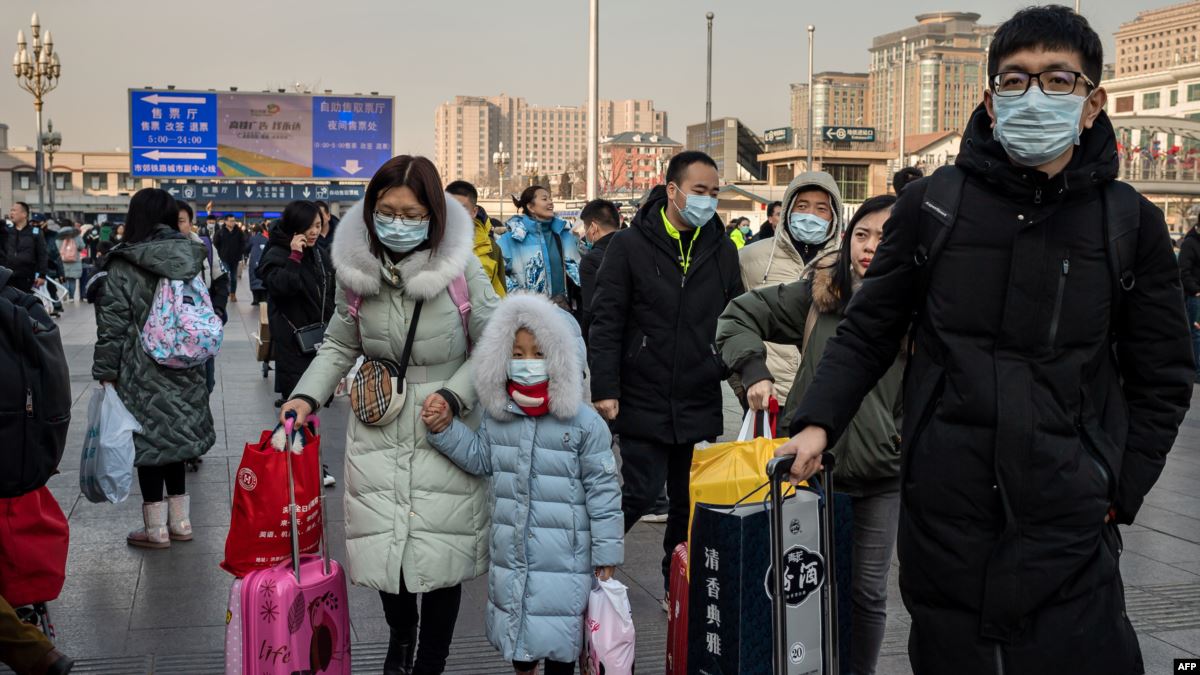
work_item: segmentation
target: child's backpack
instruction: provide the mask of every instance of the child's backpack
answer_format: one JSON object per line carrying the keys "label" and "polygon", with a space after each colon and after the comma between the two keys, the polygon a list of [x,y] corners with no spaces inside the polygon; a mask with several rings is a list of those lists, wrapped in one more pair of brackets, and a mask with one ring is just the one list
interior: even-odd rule
{"label": "child's backpack", "polygon": [[58,248],[62,262],[69,263],[79,262],[79,250],[76,241],[74,237],[67,237],[58,242]]}
{"label": "child's backpack", "polygon": [[208,291],[200,277],[187,281],[160,278],[149,313],[140,336],[143,348],[157,363],[165,367],[181,369],[201,365],[218,354],[223,338],[223,325],[213,308]]}

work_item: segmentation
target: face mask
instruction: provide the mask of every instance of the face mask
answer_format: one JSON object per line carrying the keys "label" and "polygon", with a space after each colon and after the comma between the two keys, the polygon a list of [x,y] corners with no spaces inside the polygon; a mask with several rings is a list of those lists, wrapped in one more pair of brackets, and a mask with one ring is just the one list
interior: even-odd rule
{"label": "face mask", "polygon": [[542,359],[510,359],[507,370],[509,379],[521,385],[536,385],[548,381],[546,362]]}
{"label": "face mask", "polygon": [[1040,166],[1060,157],[1072,145],[1078,145],[1080,136],[1079,120],[1086,97],[1075,95],[1048,96],[1036,87],[1031,87],[1022,97],[993,97],[993,104],[996,117],[994,135],[1014,161],[1025,166]]}
{"label": "face mask", "polygon": [[792,237],[804,244],[814,245],[822,243],[826,239],[830,222],[810,213],[798,213],[794,212],[789,215],[788,229]]}
{"label": "face mask", "polygon": [[400,219],[394,222],[389,222],[377,215],[374,219],[376,234],[382,245],[392,251],[399,253],[406,253],[414,249],[427,239],[430,220],[414,220]]}
{"label": "face mask", "polygon": [[712,196],[687,194],[685,208],[680,209],[673,200],[672,203],[690,225],[698,230],[712,219],[716,212],[717,206],[717,199]]}
{"label": "face mask", "polygon": [[745,235],[749,235],[751,232],[751,228],[748,226],[743,226],[739,228],[741,232]]}

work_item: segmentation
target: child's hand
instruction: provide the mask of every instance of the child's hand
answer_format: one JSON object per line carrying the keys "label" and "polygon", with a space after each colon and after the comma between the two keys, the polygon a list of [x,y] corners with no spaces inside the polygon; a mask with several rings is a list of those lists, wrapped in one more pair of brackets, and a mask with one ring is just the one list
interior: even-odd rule
{"label": "child's hand", "polygon": [[595,575],[598,580],[605,581],[612,579],[616,567],[610,566],[595,567]]}
{"label": "child's hand", "polygon": [[422,420],[433,433],[441,433],[450,425],[453,415],[448,403],[439,395],[435,393],[429,395],[423,403],[421,415]]}

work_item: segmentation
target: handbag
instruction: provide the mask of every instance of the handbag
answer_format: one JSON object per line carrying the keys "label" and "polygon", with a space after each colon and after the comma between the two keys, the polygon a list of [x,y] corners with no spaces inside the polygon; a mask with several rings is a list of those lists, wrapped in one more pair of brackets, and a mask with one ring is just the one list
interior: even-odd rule
{"label": "handbag", "polygon": [[370,426],[383,426],[394,420],[399,414],[405,402],[407,389],[405,378],[423,302],[417,302],[412,315],[400,363],[380,358],[367,358],[357,372],[350,390],[350,402],[352,410],[359,421]]}
{"label": "handbag", "polygon": [[296,344],[300,353],[305,356],[312,356],[316,354],[324,340],[327,325],[323,320],[325,316],[324,312],[327,292],[328,279],[319,250],[314,248],[313,252],[317,259],[317,264],[322,273],[320,313],[321,321],[298,327],[284,314],[281,307],[280,313],[293,331]]}

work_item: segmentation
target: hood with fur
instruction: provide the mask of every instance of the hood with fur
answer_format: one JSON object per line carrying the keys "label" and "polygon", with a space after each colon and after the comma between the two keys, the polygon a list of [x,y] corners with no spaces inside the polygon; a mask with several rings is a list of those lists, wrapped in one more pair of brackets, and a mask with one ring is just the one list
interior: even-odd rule
{"label": "hood with fur", "polygon": [[834,285],[833,273],[838,260],[838,252],[833,252],[814,259],[810,266],[810,285],[813,304],[821,314],[840,313],[840,291]]}
{"label": "hood with fur", "polygon": [[474,350],[473,367],[474,383],[480,404],[491,417],[505,422],[514,418],[508,407],[510,400],[507,390],[508,376],[507,370],[515,334],[523,327],[533,333],[545,356],[549,378],[549,406],[551,415],[562,420],[571,419],[576,415],[583,400],[583,381],[584,365],[581,361],[578,344],[578,330],[573,326],[571,317],[540,294],[518,292],[510,295],[498,305]]}
{"label": "hood with fur", "polygon": [[[397,264],[404,282],[404,294],[418,300],[429,300],[446,290],[451,282],[465,270],[474,245],[474,223],[465,209],[447,194],[443,194],[446,204],[447,221],[443,237],[436,254],[429,250],[414,251]],[[382,262],[371,252],[366,222],[363,215],[364,202],[360,200],[341,218],[332,247],[332,257],[338,280],[363,298],[379,294],[384,273]]]}

